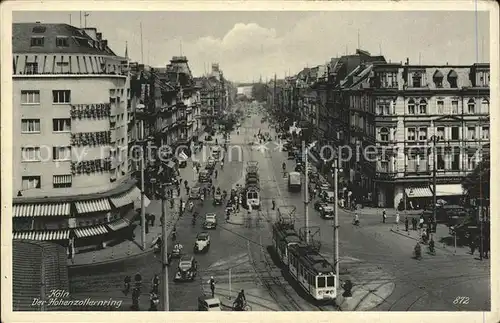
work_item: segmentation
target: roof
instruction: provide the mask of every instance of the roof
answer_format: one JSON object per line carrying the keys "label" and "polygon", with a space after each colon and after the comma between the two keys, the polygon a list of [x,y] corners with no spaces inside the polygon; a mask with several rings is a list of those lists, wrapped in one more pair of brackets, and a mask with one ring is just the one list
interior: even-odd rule
{"label": "roof", "polygon": [[[30,23],[13,23],[12,36],[12,45],[13,53],[63,53],[104,55],[113,56],[117,56],[107,45],[102,47],[94,46],[98,41],[95,40],[82,29],[66,24],[52,24]],[[68,37],[68,47],[57,46],[56,41],[57,37]],[[43,37],[43,46],[31,46],[31,37]],[[100,44],[104,45],[102,40]]]}

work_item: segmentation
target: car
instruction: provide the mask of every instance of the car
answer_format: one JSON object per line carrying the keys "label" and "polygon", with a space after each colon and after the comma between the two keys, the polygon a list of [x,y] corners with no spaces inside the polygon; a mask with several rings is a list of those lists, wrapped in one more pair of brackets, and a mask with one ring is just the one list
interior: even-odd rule
{"label": "car", "polygon": [[207,213],[205,216],[205,220],[203,226],[204,229],[216,229],[217,225],[217,218],[215,213]]}
{"label": "car", "polygon": [[195,186],[191,188],[189,194],[189,199],[193,200],[194,199],[200,199],[201,195],[201,188],[199,186]]}
{"label": "car", "polygon": [[174,278],[174,281],[194,281],[195,278],[197,274],[197,262],[193,256],[185,255],[180,258],[177,272]]}
{"label": "car", "polygon": [[197,235],[194,247],[194,253],[202,252],[206,252],[209,250],[210,246],[210,235],[206,232],[202,232]]}
{"label": "car", "polygon": [[317,188],[320,192],[320,193],[324,191],[330,190],[330,186],[331,187],[329,183],[325,182],[318,182],[316,186]]}
{"label": "car", "polygon": [[320,216],[325,219],[332,218],[334,217],[334,205],[330,203],[328,203],[323,206],[320,211]]}
{"label": "car", "polygon": [[213,202],[214,205],[221,205],[222,203],[222,194],[220,192],[216,192],[214,195]]}
{"label": "car", "polygon": [[201,170],[199,174],[199,182],[202,183],[206,183],[210,182],[210,175],[208,171],[206,170]]}
{"label": "car", "polygon": [[319,200],[314,203],[314,209],[318,211],[321,211],[323,207],[327,205],[329,203],[322,202],[324,201]]}
{"label": "car", "polygon": [[198,310],[201,311],[221,311],[221,303],[219,299],[215,297],[204,296],[200,296],[198,299]]}
{"label": "car", "polygon": [[327,190],[320,192],[320,196],[324,202],[334,202],[335,197],[335,193],[332,191],[331,190],[325,191]]}

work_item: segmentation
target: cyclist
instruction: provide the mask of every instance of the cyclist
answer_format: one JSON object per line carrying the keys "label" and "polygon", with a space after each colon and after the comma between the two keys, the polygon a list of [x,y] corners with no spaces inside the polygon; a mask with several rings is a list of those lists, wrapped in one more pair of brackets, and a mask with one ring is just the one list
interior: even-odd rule
{"label": "cyclist", "polygon": [[242,289],[239,293],[235,301],[234,300],[233,306],[236,310],[240,310],[240,311],[244,309],[244,305],[246,301],[246,298],[244,294],[244,290]]}

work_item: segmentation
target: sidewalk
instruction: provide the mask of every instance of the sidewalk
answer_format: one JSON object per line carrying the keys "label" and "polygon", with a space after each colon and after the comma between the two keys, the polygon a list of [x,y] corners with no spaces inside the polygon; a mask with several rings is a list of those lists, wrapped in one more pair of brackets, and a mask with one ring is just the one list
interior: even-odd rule
{"label": "sidewalk", "polygon": [[[436,251],[441,250],[451,254],[462,255],[470,255],[470,248],[467,246],[454,246],[454,238],[449,234],[448,227],[442,224],[438,224],[436,228],[436,233],[433,233],[435,244]],[[398,231],[396,227],[391,228],[390,231],[394,234],[396,234],[419,242],[421,235],[419,230],[411,230],[411,224],[408,232],[405,231],[404,222],[402,226],[401,224]],[[427,249],[427,247],[424,248]]]}
{"label": "sidewalk", "polygon": [[[157,236],[162,234],[162,229],[160,220],[162,212],[161,200],[152,200],[146,209],[146,213],[150,213],[155,215],[155,226],[149,226],[149,233],[146,234],[146,249],[142,251],[141,244],[141,229],[140,218],[130,225],[134,226],[134,240],[126,240],[114,245],[109,246],[104,249],[81,253],[77,253],[72,260],[68,260],[68,266],[88,266],[119,261],[131,257],[136,257],[153,252],[152,246],[152,242]],[[167,231],[169,235],[179,219],[180,198],[181,199],[185,202],[189,199],[182,184],[180,197],[175,193],[174,204],[174,208],[171,209],[169,204],[167,210]],[[184,168],[179,169],[180,177],[182,181],[187,180],[191,188],[196,181],[193,175],[192,166],[192,162],[188,159],[188,166]]]}

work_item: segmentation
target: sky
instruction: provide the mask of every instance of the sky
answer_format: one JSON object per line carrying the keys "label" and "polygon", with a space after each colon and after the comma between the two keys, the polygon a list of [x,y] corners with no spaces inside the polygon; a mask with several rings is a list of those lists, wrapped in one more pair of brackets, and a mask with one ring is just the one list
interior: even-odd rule
{"label": "sky", "polygon": [[[343,12],[325,11],[232,11],[150,12],[118,11],[112,12],[96,11],[88,12],[87,27],[96,27],[117,55],[124,55],[127,42],[130,60],[156,67],[164,67],[175,54],[187,56],[192,73],[197,77],[209,70],[211,63],[218,63],[226,78],[234,82],[249,82],[270,79],[276,74],[278,78],[298,73],[303,68],[324,64],[333,57],[355,52],[357,47],[376,55],[383,54],[388,61],[401,62],[409,58],[410,64],[433,64],[468,65],[478,62],[489,62],[489,15],[485,12],[475,13],[472,6],[470,11],[347,11]],[[46,11],[41,12],[19,11],[13,13],[13,22],[69,23],[80,28],[80,17],[80,12]],[[141,54],[141,23],[143,49]],[[81,27],[85,26],[83,17]]]}

